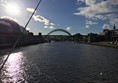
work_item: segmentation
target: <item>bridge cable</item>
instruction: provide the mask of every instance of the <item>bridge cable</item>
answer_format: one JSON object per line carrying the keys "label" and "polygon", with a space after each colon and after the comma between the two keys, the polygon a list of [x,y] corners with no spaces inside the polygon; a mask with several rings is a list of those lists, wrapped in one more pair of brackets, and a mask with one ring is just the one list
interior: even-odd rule
{"label": "bridge cable", "polygon": [[36,11],[42,0],[40,0],[37,5],[35,9],[31,15],[23,30],[16,41],[11,49],[6,57],[6,58],[2,64],[0,68],[0,73],[3,68],[9,57],[14,50],[16,46],[20,40],[23,35],[23,34],[25,30],[32,18]]}

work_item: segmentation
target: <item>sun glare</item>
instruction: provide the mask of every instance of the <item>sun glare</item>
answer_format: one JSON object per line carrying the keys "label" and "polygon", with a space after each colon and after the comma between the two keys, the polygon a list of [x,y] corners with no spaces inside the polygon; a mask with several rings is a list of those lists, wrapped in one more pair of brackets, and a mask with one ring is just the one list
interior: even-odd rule
{"label": "sun glare", "polygon": [[20,9],[18,5],[19,4],[13,3],[8,3],[6,6],[6,10],[8,14],[13,15],[19,15],[20,13]]}

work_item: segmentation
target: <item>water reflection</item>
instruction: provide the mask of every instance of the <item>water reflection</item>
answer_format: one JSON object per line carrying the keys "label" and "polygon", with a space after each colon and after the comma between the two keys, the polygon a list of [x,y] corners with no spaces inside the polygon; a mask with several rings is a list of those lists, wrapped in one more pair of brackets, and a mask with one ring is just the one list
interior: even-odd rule
{"label": "water reflection", "polygon": [[[94,46],[82,44],[62,43],[60,42],[58,43],[42,44],[29,46],[27,47],[23,47],[16,50],[15,53],[12,54],[5,65],[4,69],[2,70],[2,74],[0,73],[0,83],[46,83],[118,83],[118,50],[116,49],[109,48],[97,46]],[[4,53],[3,52],[1,57],[0,55],[0,66],[6,56],[5,55],[3,56]]]}
{"label": "water reflection", "polygon": [[[25,74],[24,68],[23,64],[24,66],[25,57],[24,57],[22,52],[19,52],[11,54],[8,60],[5,65],[3,70],[2,71],[2,75],[1,73],[2,77],[1,75],[1,81],[4,83],[10,82],[11,83],[11,82],[14,83],[21,82],[25,82],[25,78],[24,80]],[[4,57],[5,58],[7,55]]]}

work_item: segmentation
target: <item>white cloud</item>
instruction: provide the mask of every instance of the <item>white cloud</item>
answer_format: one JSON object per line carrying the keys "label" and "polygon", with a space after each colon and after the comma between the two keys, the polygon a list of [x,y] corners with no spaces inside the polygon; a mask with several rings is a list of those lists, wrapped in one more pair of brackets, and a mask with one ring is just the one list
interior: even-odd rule
{"label": "white cloud", "polygon": [[114,25],[118,26],[118,15],[114,14],[107,14],[106,16],[110,23],[113,25],[116,24]]}
{"label": "white cloud", "polygon": [[33,17],[35,21],[38,21],[44,24],[45,25],[50,25],[50,21],[46,18],[40,15],[34,15]]}
{"label": "white cloud", "polygon": [[55,29],[55,27],[53,26],[44,26],[45,29]]}
{"label": "white cloud", "polygon": [[92,5],[96,3],[96,0],[85,0],[87,6],[88,5]]}
{"label": "white cloud", "polygon": [[52,29],[56,28],[53,26],[48,27],[51,29]]}
{"label": "white cloud", "polygon": [[27,11],[31,13],[32,13],[36,10],[33,8],[26,8],[26,12]]}
{"label": "white cloud", "polygon": [[109,23],[113,25],[116,24],[114,25],[118,26],[118,15],[114,14],[108,14],[104,15],[96,15],[96,18],[102,20],[109,20]]}
{"label": "white cloud", "polygon": [[104,29],[110,29],[110,26],[107,24],[105,24],[101,27]]}
{"label": "white cloud", "polygon": [[90,26],[88,25],[84,26],[87,28],[90,28]]}
{"label": "white cloud", "polygon": [[36,21],[38,21],[44,24],[44,28],[47,29],[54,29],[56,27],[54,27],[56,24],[52,22],[50,22],[50,20],[40,15],[33,15],[33,19]]}
{"label": "white cloud", "polygon": [[[52,22],[50,22],[50,20],[43,16],[39,15],[33,15],[33,18],[34,20],[44,24],[44,28],[55,28],[53,27],[57,24],[55,24]],[[29,12],[32,13],[36,10],[33,8],[28,8],[25,10]]]}
{"label": "white cloud", "polygon": [[[52,22],[50,22],[50,20],[43,16],[39,15],[33,15],[33,18],[34,20],[44,24],[44,28],[55,28],[53,27],[57,24],[55,24]],[[32,13],[36,10],[33,8],[28,8],[25,10],[29,12]]]}
{"label": "white cloud", "polygon": [[50,23],[50,25],[54,26],[55,24],[54,23]]}
{"label": "white cloud", "polygon": [[97,15],[95,16],[97,19],[104,20],[108,19],[107,16],[103,15]]}
{"label": "white cloud", "polygon": [[93,17],[98,14],[108,13],[111,12],[116,11],[112,9],[111,4],[107,1],[103,1],[99,3],[98,3],[85,7],[78,8],[79,13],[78,11],[78,13],[73,13],[76,15],[82,15],[86,17],[90,17],[89,18]]}
{"label": "white cloud", "polygon": [[113,5],[118,5],[118,0],[107,0]]}
{"label": "white cloud", "polygon": [[98,23],[96,22],[94,22],[90,20],[86,20],[86,24],[89,25],[94,25]]}
{"label": "white cloud", "polygon": [[66,30],[70,31],[71,29],[71,27],[67,27]]}
{"label": "white cloud", "polygon": [[91,20],[86,20],[86,25],[85,26],[86,28],[90,28],[90,26],[95,25],[98,23]]}
{"label": "white cloud", "polygon": [[78,10],[77,8],[78,12],[73,14],[78,15],[84,16],[88,19],[90,20],[88,21],[86,21],[86,28],[90,27],[90,25],[94,24],[98,24],[97,23],[96,21],[101,20],[108,20],[110,24],[111,22],[112,26],[114,23],[117,27],[118,25],[118,19],[117,21],[118,17],[118,15],[114,12],[118,12],[117,8],[118,4],[118,0],[78,0],[76,1],[84,3],[87,5],[83,7],[79,7]]}
{"label": "white cloud", "polygon": [[96,3],[96,0],[77,0],[77,2],[83,2],[87,5],[92,5]]}
{"label": "white cloud", "polygon": [[107,1],[114,5],[118,5],[118,0],[77,0],[77,2],[82,2],[86,4],[87,5],[91,5],[97,3],[104,2],[102,1]]}
{"label": "white cloud", "polygon": [[116,14],[108,14],[105,16],[109,19],[113,19],[118,17]]}
{"label": "white cloud", "polygon": [[45,29],[49,28],[47,27],[49,26],[44,26]]}

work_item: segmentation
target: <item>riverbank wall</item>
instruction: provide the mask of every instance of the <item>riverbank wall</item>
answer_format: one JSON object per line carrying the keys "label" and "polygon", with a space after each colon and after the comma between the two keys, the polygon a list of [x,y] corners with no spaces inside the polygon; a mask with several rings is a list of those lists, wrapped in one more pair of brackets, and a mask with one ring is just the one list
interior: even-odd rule
{"label": "riverbank wall", "polygon": [[[41,36],[38,36],[36,35],[36,36],[29,36],[29,37],[22,38],[18,41],[18,43],[17,43],[16,47],[28,46],[29,45],[41,44],[40,44],[45,42],[44,39]],[[17,40],[17,38],[14,39],[14,38],[11,38],[8,40],[9,37],[8,38],[3,38],[4,41],[3,42],[0,42],[0,49],[7,49],[7,48],[12,48]],[[13,41],[13,40],[15,40]],[[1,36],[0,37],[1,37]],[[5,42],[4,42],[5,41]]]}
{"label": "riverbank wall", "polygon": [[91,44],[91,45],[104,46],[104,47],[117,48],[118,50],[118,44],[113,44],[109,42],[94,42],[89,44]]}
{"label": "riverbank wall", "polygon": [[84,42],[78,42],[81,44],[87,44],[92,45],[101,46],[105,47],[114,48],[118,49],[118,44],[112,44],[112,42],[90,42],[92,43]]}

